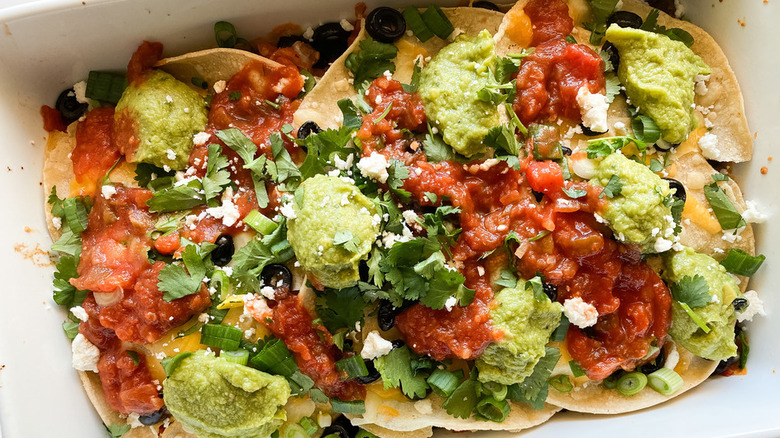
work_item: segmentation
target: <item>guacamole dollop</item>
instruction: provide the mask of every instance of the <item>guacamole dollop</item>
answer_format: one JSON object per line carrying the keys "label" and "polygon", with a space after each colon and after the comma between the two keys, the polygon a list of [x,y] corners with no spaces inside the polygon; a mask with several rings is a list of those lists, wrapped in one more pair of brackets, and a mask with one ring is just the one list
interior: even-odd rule
{"label": "guacamole dollop", "polygon": [[613,176],[617,176],[622,186],[620,193],[609,200],[608,206],[600,214],[615,234],[618,240],[641,245],[643,253],[664,252],[672,247],[675,224],[671,211],[671,207],[666,205],[665,201],[670,193],[669,183],[660,178],[645,166],[630,159],[619,153],[614,153],[605,157],[597,166],[595,175],[590,181],[605,188]]}
{"label": "guacamole dollop", "polygon": [[682,42],[672,40],[666,35],[630,28],[623,28],[613,24],[607,29],[606,39],[617,47],[620,58],[620,62],[617,73],[620,80],[626,89],[626,93],[632,104],[638,108],[640,112],[652,118],[660,128],[663,139],[670,143],[681,143],[697,125],[697,120],[692,107],[694,100],[695,76],[710,74],[711,70],[702,59]]}
{"label": "guacamole dollop", "polygon": [[268,436],[280,426],[286,419],[285,405],[290,395],[289,385],[283,377],[270,375],[252,368],[227,361],[209,354],[198,352],[184,359],[181,363],[163,383],[164,400],[167,408],[176,419],[181,422],[185,429],[201,438],[217,438],[232,437],[251,438]]}
{"label": "guacamole dollop", "polygon": [[710,327],[710,333],[704,333],[677,301],[673,301],[672,322],[669,333],[673,340],[697,356],[712,360],[722,360],[736,355],[737,349],[734,339],[734,327],[737,315],[731,302],[741,294],[735,281],[718,262],[708,255],[696,253],[692,248],[686,248],[682,251],[676,252],[665,258],[665,268],[661,276],[668,282],[677,282],[686,276],[693,277],[698,274],[705,279],[709,288],[709,293],[714,299],[704,306],[691,309]]}
{"label": "guacamole dollop", "polygon": [[486,151],[482,142],[489,129],[500,124],[496,106],[479,99],[476,95],[489,81],[496,58],[493,39],[488,31],[484,30],[475,37],[460,35],[455,41],[444,48],[421,70],[419,89],[425,108],[426,116],[441,133],[445,142],[461,155],[470,156]]}
{"label": "guacamole dollop", "polygon": [[302,194],[296,193],[296,201],[292,201],[293,215],[288,217],[288,239],[302,267],[320,283],[327,287],[339,289],[354,285],[359,278],[358,263],[370,252],[372,245],[379,232],[380,219],[376,214],[374,204],[352,184],[343,181],[337,177],[318,175],[304,181],[298,189]]}
{"label": "guacamole dollop", "polygon": [[479,372],[479,380],[483,382],[491,381],[507,385],[521,382],[532,373],[536,364],[545,354],[545,347],[552,333],[558,325],[563,308],[560,304],[549,300],[539,301],[534,298],[533,292],[520,286],[514,288],[505,288],[494,296],[499,305],[490,312],[493,328],[503,331],[503,337],[498,341],[489,345],[484,352],[475,362]]}
{"label": "guacamole dollop", "polygon": [[207,121],[207,112],[204,99],[195,91],[169,74],[158,70],[151,70],[140,83],[132,83],[126,88],[115,109],[116,135],[120,136],[124,154],[128,162],[144,162],[160,167],[169,167],[175,170],[180,170],[186,167],[193,145],[193,135],[205,129]]}

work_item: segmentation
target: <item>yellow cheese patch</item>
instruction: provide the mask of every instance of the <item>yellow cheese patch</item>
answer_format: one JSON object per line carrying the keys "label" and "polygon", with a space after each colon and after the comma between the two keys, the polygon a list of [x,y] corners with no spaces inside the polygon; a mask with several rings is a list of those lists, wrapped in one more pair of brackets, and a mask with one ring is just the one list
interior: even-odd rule
{"label": "yellow cheese patch", "polygon": [[709,212],[708,209],[693,196],[688,196],[685,203],[682,215],[683,219],[688,219],[711,234],[715,234],[723,230],[722,229],[719,223],[712,213]]}

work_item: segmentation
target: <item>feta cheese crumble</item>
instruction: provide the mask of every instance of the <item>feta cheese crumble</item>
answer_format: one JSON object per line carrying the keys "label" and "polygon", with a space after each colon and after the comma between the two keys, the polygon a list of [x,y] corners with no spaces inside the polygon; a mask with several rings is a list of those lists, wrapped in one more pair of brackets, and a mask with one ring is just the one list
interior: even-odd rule
{"label": "feta cheese crumble", "polygon": [[747,207],[742,214],[743,219],[750,223],[764,223],[768,219],[767,215],[763,213],[756,202],[751,200],[746,200]]}
{"label": "feta cheese crumble", "polygon": [[720,152],[718,149],[718,139],[716,135],[709,132],[703,136],[699,139],[698,144],[702,151],[703,156],[708,159],[718,160],[720,157]]}
{"label": "feta cheese crumble", "polygon": [[112,185],[103,185],[101,189],[102,196],[106,199],[110,199],[112,196],[116,194],[116,188]]}
{"label": "feta cheese crumble", "polygon": [[737,319],[739,322],[752,321],[753,316],[758,315],[765,316],[766,314],[764,307],[763,302],[758,296],[757,292],[753,290],[748,290],[750,291],[745,292],[744,297],[748,300],[749,304],[747,308],[737,313]]}
{"label": "feta cheese crumble", "polygon": [[193,141],[194,145],[202,145],[206,144],[209,140],[211,135],[206,132],[198,132],[200,133],[196,133],[193,137]]}
{"label": "feta cheese crumble", "polygon": [[88,320],[88,315],[86,311],[83,307],[79,306],[75,306],[70,309],[70,312],[77,318],[81,321],[84,322]]}
{"label": "feta cheese crumble", "polygon": [[206,208],[206,212],[213,217],[217,219],[222,219],[223,225],[230,226],[234,225],[240,217],[240,213],[237,206],[233,202],[233,191],[231,187],[227,187],[222,196],[222,204],[217,207]]}
{"label": "feta cheese crumble", "polygon": [[358,161],[357,166],[360,170],[362,175],[366,177],[377,181],[381,183],[385,183],[389,176],[387,169],[390,165],[382,153],[373,152],[369,157],[363,157]]}
{"label": "feta cheese crumble", "polygon": [[446,300],[444,305],[445,309],[449,312],[452,311],[452,310],[457,303],[459,301],[453,295]]}
{"label": "feta cheese crumble", "polygon": [[584,328],[592,326],[597,322],[598,311],[592,304],[584,302],[581,297],[576,297],[571,299],[566,299],[564,303],[564,313],[571,323],[581,328]]}
{"label": "feta cheese crumble", "polygon": [[587,87],[583,86],[578,90],[577,97],[577,102],[580,107],[581,117],[582,115],[583,125],[596,132],[604,132],[608,130],[607,117],[607,112],[609,108],[609,104],[605,95],[598,93],[594,94],[590,93]]}
{"label": "feta cheese crumble", "polygon": [[80,333],[74,338],[72,345],[72,362],[73,366],[76,370],[98,372],[97,365],[100,355],[99,349]]}
{"label": "feta cheese crumble", "polygon": [[363,348],[360,354],[363,359],[370,360],[388,354],[393,348],[392,342],[382,338],[378,331],[374,330],[374,331],[369,332],[364,342]]}

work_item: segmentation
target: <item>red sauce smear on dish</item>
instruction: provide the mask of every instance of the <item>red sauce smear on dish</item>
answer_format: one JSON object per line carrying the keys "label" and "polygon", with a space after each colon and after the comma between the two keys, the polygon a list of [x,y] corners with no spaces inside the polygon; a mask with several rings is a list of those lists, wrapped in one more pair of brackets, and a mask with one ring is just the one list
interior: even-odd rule
{"label": "red sauce smear on dish", "polygon": [[[631,368],[643,359],[652,341],[665,338],[670,322],[671,297],[664,283],[640,258],[638,250],[611,240],[611,231],[596,222],[592,214],[602,209],[607,201],[599,198],[602,188],[583,182],[566,182],[559,165],[551,161],[533,161],[530,157],[521,161],[519,170],[511,168],[505,163],[485,160],[466,165],[453,162],[429,163],[422,149],[413,147],[415,140],[404,139],[399,130],[412,120],[417,123],[415,95],[400,91],[385,78],[379,78],[370,86],[367,102],[375,109],[365,119],[358,135],[363,145],[363,156],[381,152],[388,159],[399,159],[407,165],[410,175],[401,188],[410,192],[413,200],[424,207],[432,205],[424,193],[430,192],[460,208],[460,226],[463,230],[452,250],[452,262],[466,278],[465,286],[476,290],[474,302],[466,307],[455,306],[451,311],[431,309],[418,304],[397,316],[396,325],[411,349],[439,360],[450,358],[475,359],[488,344],[501,336],[489,324],[494,290],[489,280],[493,267],[482,255],[501,247],[510,231],[516,233],[521,243],[512,245],[519,270],[525,279],[541,273],[547,281],[559,286],[559,301],[578,296],[597,307],[601,317],[596,327],[583,331],[573,326],[569,333],[569,351],[594,380],[601,379],[618,368]],[[380,123],[373,123],[387,107],[386,101],[412,103],[401,107],[405,112],[390,111]],[[573,200],[563,194],[564,187],[586,190],[586,196]],[[526,147],[529,151],[534,147],[530,139]],[[537,202],[534,192],[544,195]],[[374,94],[381,97],[378,104]]]}
{"label": "red sauce smear on dish", "polygon": [[86,193],[94,193],[98,182],[120,158],[121,154],[113,141],[114,109],[110,107],[97,108],[87,113],[83,121],[79,122],[76,129],[76,145],[71,155],[76,182],[88,188]]}
{"label": "red sauce smear on dish", "polygon": [[337,398],[345,401],[365,399],[365,386],[354,380],[343,380],[344,375],[337,370],[336,362],[344,356],[332,341],[332,336],[322,324],[314,325],[312,317],[300,301],[297,296],[277,289],[275,301],[268,301],[273,310],[272,322],[262,321],[271,331],[275,337],[281,339],[292,353],[301,372],[313,379],[317,388],[319,388],[329,397]]}
{"label": "red sauce smear on dish", "polygon": [[524,10],[533,23],[534,30],[533,37],[534,52],[524,59],[517,76],[517,94],[513,103],[513,108],[522,122],[527,125],[533,122],[548,119],[554,120],[560,116],[575,120],[580,120],[580,110],[576,100],[577,93],[581,87],[586,86],[591,93],[598,93],[606,87],[603,71],[603,62],[599,55],[587,46],[565,42],[565,37],[570,34],[573,28],[573,22],[568,13],[568,6],[561,0],[531,0]]}

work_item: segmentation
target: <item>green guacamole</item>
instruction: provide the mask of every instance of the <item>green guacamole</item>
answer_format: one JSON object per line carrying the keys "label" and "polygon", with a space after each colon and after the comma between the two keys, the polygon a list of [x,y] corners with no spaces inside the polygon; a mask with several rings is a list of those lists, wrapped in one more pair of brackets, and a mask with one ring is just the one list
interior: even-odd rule
{"label": "green guacamole", "polygon": [[460,154],[470,156],[486,151],[482,142],[489,129],[500,124],[496,106],[478,99],[477,94],[489,81],[495,61],[494,42],[489,32],[483,30],[477,37],[461,35],[455,41],[444,48],[422,69],[419,86],[419,91],[424,103],[426,116],[442,134],[444,141]]}
{"label": "green guacamole", "polygon": [[562,308],[561,304],[549,300],[537,301],[532,292],[520,286],[516,288],[505,288],[494,297],[500,305],[491,311],[491,319],[493,327],[504,332],[503,337],[500,341],[490,344],[476,362],[479,373],[479,380],[483,382],[491,381],[507,385],[521,382],[532,373],[534,367],[545,354],[545,346],[551,334],[559,324]]}
{"label": "green guacamole", "polygon": [[697,120],[692,107],[694,100],[694,76],[710,74],[711,70],[697,55],[682,42],[672,40],[666,35],[630,28],[622,28],[614,24],[607,29],[606,39],[617,47],[620,57],[618,76],[625,88],[632,105],[636,106],[640,112],[652,118],[660,128],[663,139],[670,143],[681,143],[697,125]]}
{"label": "green guacamole", "polygon": [[304,194],[296,196],[297,201],[292,202],[295,217],[288,218],[288,239],[302,267],[319,282],[326,287],[340,289],[354,285],[359,278],[358,263],[370,252],[372,245],[378,234],[380,219],[376,214],[373,203],[352,184],[343,181],[336,177],[318,175],[304,181],[299,189]]}
{"label": "green guacamole", "polygon": [[709,294],[718,298],[702,307],[692,309],[705,323],[711,329],[709,333],[704,333],[677,301],[673,301],[672,316],[672,323],[669,333],[672,339],[694,354],[707,359],[719,361],[736,355],[737,348],[734,342],[734,327],[736,319],[736,313],[731,302],[742,295],[735,281],[717,261],[707,255],[696,253],[690,247],[665,258],[665,268],[662,277],[668,282],[677,282],[685,276],[693,277],[697,275],[703,276],[709,287]]}
{"label": "green guacamole", "polygon": [[205,129],[207,121],[207,112],[204,99],[195,91],[169,74],[158,70],[152,70],[140,84],[132,84],[128,86],[116,106],[115,119],[120,127],[129,122],[128,117],[136,132],[138,146],[136,150],[126,152],[126,157],[129,162],[143,162],[162,167],[167,166],[175,170],[180,170],[186,167],[193,145],[193,135]]}
{"label": "green guacamole", "polygon": [[620,194],[610,199],[607,208],[600,213],[614,232],[618,240],[641,245],[643,253],[663,252],[670,248],[673,237],[674,223],[670,207],[664,204],[664,198],[671,192],[668,183],[656,175],[645,166],[632,160],[618,152],[607,156],[598,164],[595,175],[590,182],[603,186],[608,184],[613,175],[618,176],[622,186]]}
{"label": "green guacamole", "polygon": [[235,437],[246,438],[267,437],[286,421],[286,413],[283,408],[290,395],[289,385],[283,377],[270,375],[246,366],[235,364],[209,354],[198,352],[182,361],[180,365],[163,383],[164,400],[167,408],[176,419],[182,423],[185,429],[201,438],[212,438]]}

